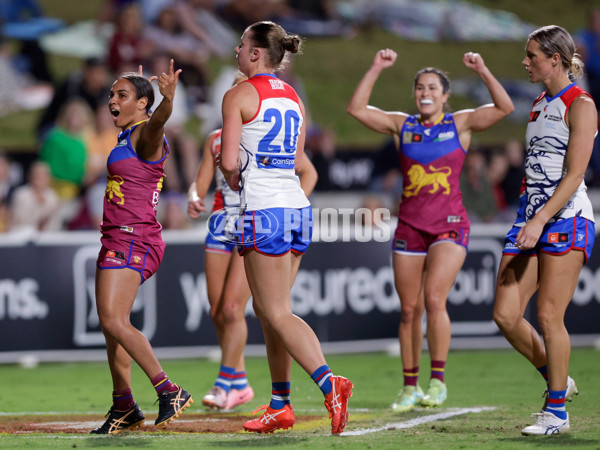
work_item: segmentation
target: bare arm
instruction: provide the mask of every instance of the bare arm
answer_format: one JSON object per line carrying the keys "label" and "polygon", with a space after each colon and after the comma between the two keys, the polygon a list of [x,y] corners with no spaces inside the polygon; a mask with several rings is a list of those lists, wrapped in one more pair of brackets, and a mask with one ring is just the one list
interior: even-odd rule
{"label": "bare arm", "polygon": [[592,100],[585,95],[575,99],[569,109],[568,118],[570,133],[569,143],[566,154],[566,168],[567,172],[548,201],[543,207],[519,232],[516,239],[517,244],[526,249],[534,247],[538,241],[544,226],[556,213],[562,209],[581,184],[591,156],[594,138],[597,128],[597,112]]}
{"label": "bare arm", "polygon": [[479,54],[469,52],[464,55],[463,60],[465,66],[476,72],[480,76],[487,88],[492,98],[493,103],[484,105],[472,110],[467,110],[456,112],[454,116],[459,133],[469,132],[476,132],[484,130],[490,127],[514,111],[514,105],[509,95],[487,67]]}
{"label": "bare arm", "polygon": [[153,76],[148,80],[151,82],[157,79],[160,92],[164,97],[148,121],[143,127],[139,138],[136,144],[136,152],[144,159],[151,161],[159,160],[163,154],[163,147],[164,127],[172,112],[173,106],[173,100],[181,68],[174,72],[174,60],[170,59],[169,74],[163,73],[159,76]]}
{"label": "bare arm", "polygon": [[215,166],[212,153],[212,144],[219,131],[213,131],[208,135],[203,148],[203,155],[202,160],[198,169],[195,181],[191,184],[188,190],[188,215],[193,219],[198,219],[202,212],[206,211],[204,199],[207,194],[215,174]]}
{"label": "bare arm", "polygon": [[245,86],[246,82],[233,87],[227,91],[223,99],[222,106],[223,127],[222,128],[220,169],[225,177],[227,184],[235,191],[239,191],[239,152],[243,122],[242,115],[242,108],[245,98],[249,93]]}
{"label": "bare arm", "polygon": [[397,58],[397,54],[393,50],[385,49],[377,52],[371,66],[359,83],[346,109],[348,113],[369,128],[377,132],[385,134],[399,134],[403,123],[409,115],[397,112],[387,112],[368,104],[374,85],[382,71],[387,68],[392,66]]}
{"label": "bare arm", "polygon": [[300,162],[296,156],[296,165],[295,169],[297,174],[300,178],[301,187],[307,197],[309,197],[313,191],[317,183],[318,179],[318,174],[316,169],[312,162],[304,152],[303,157]]}

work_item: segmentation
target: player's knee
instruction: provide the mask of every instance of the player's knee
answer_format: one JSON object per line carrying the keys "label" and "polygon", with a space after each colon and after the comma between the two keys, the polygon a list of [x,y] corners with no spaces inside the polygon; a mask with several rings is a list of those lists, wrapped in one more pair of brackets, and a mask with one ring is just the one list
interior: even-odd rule
{"label": "player's knee", "polygon": [[[563,323],[564,317],[558,314],[550,308],[540,308],[538,310],[537,317],[540,330],[544,336],[556,332],[558,327]],[[538,305],[539,308],[539,302]]]}
{"label": "player's knee", "polygon": [[439,314],[446,314],[446,296],[443,296],[436,292],[431,292],[425,294],[425,309],[428,316]]}
{"label": "player's knee", "polygon": [[104,334],[107,334],[114,337],[118,336],[121,330],[123,330],[125,324],[123,320],[113,315],[106,315],[101,317],[100,318],[100,325],[102,330]]}
{"label": "player's knee", "polygon": [[244,319],[243,314],[243,310],[240,305],[233,301],[227,301],[223,306],[221,313],[222,319],[225,324],[233,323]]}
{"label": "player's knee", "polygon": [[412,323],[415,317],[422,316],[423,312],[423,308],[421,307],[402,305],[401,310],[401,323]]}

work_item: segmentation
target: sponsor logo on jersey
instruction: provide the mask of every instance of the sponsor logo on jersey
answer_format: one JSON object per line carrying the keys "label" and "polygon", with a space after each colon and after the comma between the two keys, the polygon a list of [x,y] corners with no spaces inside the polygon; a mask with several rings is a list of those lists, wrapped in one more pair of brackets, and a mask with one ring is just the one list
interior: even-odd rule
{"label": "sponsor logo on jersey", "polygon": [[399,250],[406,250],[407,248],[407,242],[406,240],[396,239],[394,242],[394,249]]}
{"label": "sponsor logo on jersey", "polygon": [[445,132],[439,133],[438,137],[433,141],[443,141],[451,139],[455,136],[455,133],[452,131],[447,131],[449,132]]}
{"label": "sponsor logo on jersey", "polygon": [[558,122],[562,121],[562,118],[559,116],[554,115],[550,114],[547,114],[543,117],[546,119],[550,121]]}
{"label": "sponsor logo on jersey", "polygon": [[536,121],[540,114],[540,111],[531,111],[529,117],[529,122],[533,122]]}
{"label": "sponsor logo on jersey", "polygon": [[126,139],[122,140],[117,144],[118,148],[120,146],[124,146],[128,144],[126,143],[128,143]]}
{"label": "sponsor logo on jersey", "polygon": [[452,215],[447,217],[447,223],[460,223],[462,219],[461,218],[460,216]]}
{"label": "sponsor logo on jersey", "polygon": [[448,239],[455,240],[459,237],[459,234],[455,231],[448,231],[450,232],[443,233],[439,235],[437,239],[440,240],[444,240]]}
{"label": "sponsor logo on jersey", "polygon": [[281,168],[286,169],[293,168],[295,165],[295,156],[276,156],[256,154],[256,159],[258,168],[273,169]]}
{"label": "sponsor logo on jersey", "polygon": [[132,226],[121,226],[118,228],[122,231],[128,232],[129,233],[133,233],[134,229]]}
{"label": "sponsor logo on jersey", "polygon": [[569,241],[569,234],[567,233],[563,233],[556,232],[552,233],[548,233],[548,242],[551,243],[565,243]]}
{"label": "sponsor logo on jersey", "polygon": [[107,257],[110,258],[114,258],[118,260],[125,261],[125,257],[123,252],[116,251],[112,250],[108,250],[106,254]]}

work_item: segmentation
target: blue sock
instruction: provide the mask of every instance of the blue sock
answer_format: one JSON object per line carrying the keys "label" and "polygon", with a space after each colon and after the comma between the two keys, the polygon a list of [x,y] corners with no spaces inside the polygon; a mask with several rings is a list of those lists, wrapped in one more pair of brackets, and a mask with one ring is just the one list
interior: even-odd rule
{"label": "blue sock", "polygon": [[270,403],[270,408],[275,410],[282,409],[286,405],[290,405],[290,398],[291,382],[272,382],[272,395]]}
{"label": "blue sock", "polygon": [[549,396],[548,403],[546,407],[546,411],[550,412],[562,420],[566,420],[567,414],[565,407],[565,402],[566,390],[558,391],[549,390]]}
{"label": "blue sock", "polygon": [[248,386],[248,382],[245,371],[236,371],[234,375],[234,376],[231,388],[233,389],[240,390],[244,389]]}
{"label": "blue sock", "polygon": [[235,368],[225,366],[221,364],[219,374],[216,380],[214,385],[220,387],[224,389],[226,393],[229,393],[233,380],[234,380]]}
{"label": "blue sock", "polygon": [[332,388],[331,381],[330,379],[332,375],[332,373],[328,365],[323,365],[316,370],[311,374],[311,378],[319,387],[325,396],[330,393]]}

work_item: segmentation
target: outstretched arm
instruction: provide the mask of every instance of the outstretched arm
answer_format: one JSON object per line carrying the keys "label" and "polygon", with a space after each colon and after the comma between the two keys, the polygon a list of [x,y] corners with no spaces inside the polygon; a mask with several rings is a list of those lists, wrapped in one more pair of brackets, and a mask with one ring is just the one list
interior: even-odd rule
{"label": "outstretched arm", "polygon": [[178,80],[181,69],[174,71],[174,60],[170,59],[169,73],[163,73],[159,76],[153,76],[148,79],[151,82],[157,79],[160,92],[163,97],[162,101],[155,110],[150,118],[141,131],[140,138],[137,143],[136,148],[137,153],[144,159],[153,161],[162,158],[162,142],[164,135],[164,127],[173,110],[173,101]]}
{"label": "outstretched arm", "polygon": [[479,75],[488,89],[494,103],[481,106],[474,110],[467,110],[456,112],[454,116],[459,133],[468,132],[476,132],[484,130],[490,127],[514,111],[514,105],[509,95],[485,64],[481,56],[477,53],[468,52],[464,55],[463,60],[464,65],[474,71]]}
{"label": "outstretched arm", "polygon": [[359,83],[346,109],[347,112],[369,128],[377,132],[387,134],[398,134],[402,126],[408,115],[397,112],[387,112],[372,106],[368,104],[374,85],[383,70],[393,65],[397,58],[397,53],[390,49],[385,49],[377,52],[370,68],[363,77]]}

